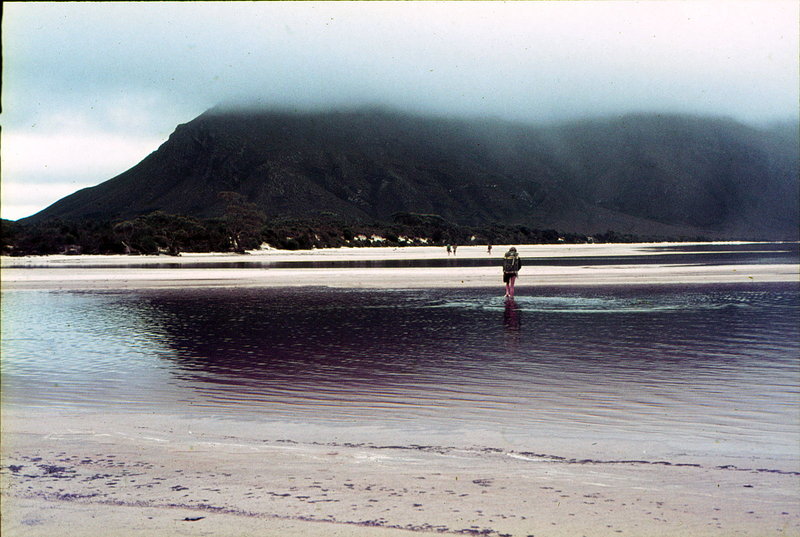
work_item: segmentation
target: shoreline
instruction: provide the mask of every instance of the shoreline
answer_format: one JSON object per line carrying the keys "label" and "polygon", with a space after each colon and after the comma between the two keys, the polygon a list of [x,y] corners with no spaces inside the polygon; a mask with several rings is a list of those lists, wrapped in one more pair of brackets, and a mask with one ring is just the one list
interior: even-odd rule
{"label": "shoreline", "polygon": [[515,246],[522,257],[540,257],[544,258],[613,255],[617,256],[650,255],[666,255],[681,253],[670,249],[698,246],[718,247],[723,246],[799,244],[795,242],[777,241],[772,242],[742,241],[713,241],[709,242],[662,242],[575,244],[525,244],[519,245],[505,244],[493,245],[492,254],[488,254],[486,245],[459,246],[457,254],[448,254],[444,246],[364,247],[346,247],[303,250],[285,250],[272,248],[248,251],[244,254],[220,252],[185,252],[175,257],[166,254],[152,255],[99,254],[95,255],[83,254],[73,255],[61,254],[22,256],[0,256],[0,268],[14,268],[32,265],[99,264],[145,263],[182,264],[191,264],[209,261],[221,262],[274,261],[306,261],[323,260],[330,261],[358,259],[363,260],[398,259],[427,259],[456,257],[461,258],[482,258],[491,257],[501,259],[508,247]]}
{"label": "shoreline", "polygon": [[260,429],[257,424],[185,417],[80,413],[3,412],[2,531],[14,536],[175,535],[396,536],[437,533],[444,534],[524,537],[532,534],[562,537],[584,534],[670,536],[752,535],[762,537],[800,534],[797,494],[800,478],[797,472],[758,471],[752,468],[695,464],[672,464],[664,461],[569,459],[481,446],[391,445],[349,442],[345,430],[340,438],[314,439],[314,431]]}
{"label": "shoreline", "polygon": [[[225,264],[286,262],[414,260],[449,259],[442,247],[407,247],[403,248],[348,248],[300,251],[259,251],[246,256],[221,254],[188,254],[180,257],[160,256],[59,256],[16,258],[2,258],[1,284],[3,290],[34,289],[44,290],[137,289],[193,287],[263,287],[318,286],[353,288],[493,287],[502,285],[498,266],[479,267],[337,268],[197,268],[204,263]],[[525,245],[517,247],[523,260],[607,256],[619,257],[619,263],[611,265],[571,265],[523,266],[517,284],[522,289],[529,286],[736,283],[759,282],[800,282],[800,264],[704,264],[670,263],[671,248],[685,243],[650,243],[627,245]],[[506,246],[498,244],[490,257],[484,246],[467,246],[459,248],[458,259],[496,259],[499,263]],[[626,264],[625,258],[644,254],[663,257],[664,263],[648,265]],[[698,246],[716,246],[741,243],[691,243]],[[150,268],[138,268],[145,263]]]}

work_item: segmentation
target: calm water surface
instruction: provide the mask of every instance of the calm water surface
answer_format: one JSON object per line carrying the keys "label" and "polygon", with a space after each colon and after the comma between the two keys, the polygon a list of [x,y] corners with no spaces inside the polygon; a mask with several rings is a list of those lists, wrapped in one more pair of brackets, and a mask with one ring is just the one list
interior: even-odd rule
{"label": "calm water surface", "polygon": [[375,426],[396,433],[399,441],[424,438],[426,431],[449,432],[470,442],[470,431],[483,431],[532,448],[545,437],[590,444],[609,441],[639,454],[646,444],[657,457],[747,455],[783,467],[800,465],[800,284],[752,284],[696,286],[537,288],[507,304],[495,289],[349,290],[318,288],[284,289],[186,289],[109,292],[6,291],[2,297],[2,404],[17,407],[176,413],[264,421]]}

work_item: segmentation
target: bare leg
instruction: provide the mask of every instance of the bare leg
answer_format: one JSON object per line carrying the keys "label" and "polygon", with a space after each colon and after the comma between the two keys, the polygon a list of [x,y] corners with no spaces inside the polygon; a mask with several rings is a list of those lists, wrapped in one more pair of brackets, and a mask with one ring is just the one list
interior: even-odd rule
{"label": "bare leg", "polygon": [[513,284],[514,278],[512,277],[511,276],[505,284],[505,298],[509,298],[513,297]]}

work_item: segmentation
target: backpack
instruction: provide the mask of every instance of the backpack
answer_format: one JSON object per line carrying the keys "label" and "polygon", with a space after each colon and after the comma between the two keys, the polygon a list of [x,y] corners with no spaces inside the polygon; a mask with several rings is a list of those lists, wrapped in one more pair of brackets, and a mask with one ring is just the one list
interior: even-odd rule
{"label": "backpack", "polygon": [[519,259],[518,255],[512,255],[514,254],[504,256],[503,265],[503,272],[507,273],[511,273],[519,271]]}

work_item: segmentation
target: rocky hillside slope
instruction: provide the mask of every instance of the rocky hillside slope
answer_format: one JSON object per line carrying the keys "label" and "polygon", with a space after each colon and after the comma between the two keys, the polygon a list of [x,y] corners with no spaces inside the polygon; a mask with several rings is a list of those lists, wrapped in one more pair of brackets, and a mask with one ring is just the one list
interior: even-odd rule
{"label": "rocky hillside slope", "polygon": [[746,239],[798,239],[800,184],[797,124],[763,131],[728,120],[679,116],[645,115],[544,126],[422,117],[377,110],[319,113],[213,109],[177,129],[163,145],[133,168],[99,185],[76,192],[22,222],[39,222],[49,219],[125,219],[156,211],[200,217],[220,216],[225,208],[218,192],[235,190],[271,218],[311,218],[321,215],[361,221],[390,221],[397,212],[436,214],[453,223],[465,225],[515,224],[589,234],[612,230],[625,233]]}

